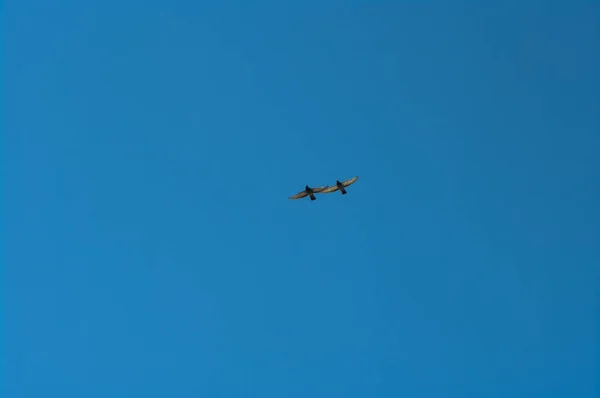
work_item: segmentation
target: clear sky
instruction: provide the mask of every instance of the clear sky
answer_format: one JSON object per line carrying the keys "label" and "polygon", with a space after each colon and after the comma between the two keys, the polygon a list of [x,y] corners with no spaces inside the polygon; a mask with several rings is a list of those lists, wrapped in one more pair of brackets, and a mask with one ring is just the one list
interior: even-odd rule
{"label": "clear sky", "polygon": [[[590,398],[599,396],[600,168],[600,3],[591,1],[414,2],[122,0],[7,1],[3,8],[3,139],[2,398],[325,397]],[[327,184],[359,175],[344,197],[339,192],[298,201],[287,200],[306,186]]]}

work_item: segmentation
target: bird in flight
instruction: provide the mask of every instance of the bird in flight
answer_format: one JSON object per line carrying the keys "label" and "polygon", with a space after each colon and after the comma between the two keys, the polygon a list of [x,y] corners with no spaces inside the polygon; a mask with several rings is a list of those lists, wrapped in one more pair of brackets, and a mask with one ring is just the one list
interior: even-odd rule
{"label": "bird in flight", "polygon": [[299,199],[303,198],[307,196],[310,196],[311,201],[316,200],[314,193],[320,193],[329,187],[327,185],[322,187],[315,188],[311,188],[307,185],[306,185],[304,190],[295,195],[294,195],[288,198],[291,199]]}
{"label": "bird in flight", "polygon": [[342,195],[345,195],[347,192],[345,188],[349,186],[355,182],[358,178],[358,176],[352,178],[345,181],[341,182],[338,180],[336,180],[336,184],[322,191],[324,192],[321,193],[330,193],[339,190],[341,191]]}

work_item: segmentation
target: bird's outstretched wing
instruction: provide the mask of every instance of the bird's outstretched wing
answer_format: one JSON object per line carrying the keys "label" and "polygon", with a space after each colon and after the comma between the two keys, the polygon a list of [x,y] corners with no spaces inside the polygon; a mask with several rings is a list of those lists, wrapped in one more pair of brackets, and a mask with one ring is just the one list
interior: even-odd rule
{"label": "bird's outstretched wing", "polygon": [[346,187],[347,187],[355,182],[358,178],[358,176],[357,176],[343,182],[342,183],[343,186]]}
{"label": "bird's outstretched wing", "polygon": [[298,199],[306,197],[309,194],[305,191],[302,191],[297,194],[290,197],[288,198],[291,199]]}
{"label": "bird's outstretched wing", "polygon": [[324,193],[331,193],[336,191],[340,189],[336,186],[338,185],[333,185],[335,186],[332,186],[328,188],[321,192]]}
{"label": "bird's outstretched wing", "polygon": [[312,191],[315,193],[320,193],[326,190],[329,186],[327,185],[325,186],[316,188],[312,188]]}

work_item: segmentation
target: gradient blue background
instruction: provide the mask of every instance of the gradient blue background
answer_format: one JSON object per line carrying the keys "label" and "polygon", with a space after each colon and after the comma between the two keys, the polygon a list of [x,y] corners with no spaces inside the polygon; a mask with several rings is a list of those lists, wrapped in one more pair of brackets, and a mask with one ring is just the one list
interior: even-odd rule
{"label": "gradient blue background", "polygon": [[[413,2],[292,2],[102,1],[10,1],[4,4],[3,138],[4,256],[2,271],[2,397],[114,397],[599,397],[600,173],[600,4],[591,1]],[[306,185],[330,184],[359,174],[348,195],[320,195],[316,202],[287,200]]]}

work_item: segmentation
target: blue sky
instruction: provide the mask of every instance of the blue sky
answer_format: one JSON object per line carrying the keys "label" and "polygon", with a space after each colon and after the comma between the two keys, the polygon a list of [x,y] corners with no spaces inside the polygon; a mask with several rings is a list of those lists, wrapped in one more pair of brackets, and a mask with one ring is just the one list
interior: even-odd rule
{"label": "blue sky", "polygon": [[[10,2],[4,5],[3,132],[4,259],[2,269],[2,397],[8,397],[413,397],[597,397],[599,392],[600,168],[600,5],[590,1],[418,2],[312,2],[96,1]],[[316,201],[286,199],[307,185],[330,184],[357,175],[361,178],[345,194],[320,195]]]}

